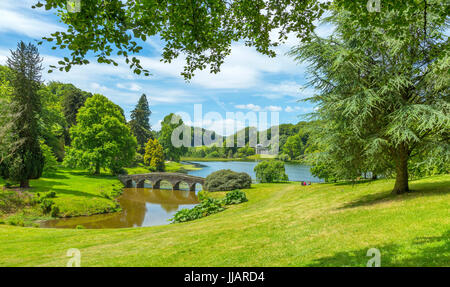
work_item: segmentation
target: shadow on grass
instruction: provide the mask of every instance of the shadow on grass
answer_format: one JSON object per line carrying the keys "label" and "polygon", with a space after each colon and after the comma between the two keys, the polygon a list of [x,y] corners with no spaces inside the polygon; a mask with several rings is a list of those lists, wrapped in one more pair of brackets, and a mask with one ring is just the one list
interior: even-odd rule
{"label": "shadow on grass", "polygon": [[[449,252],[450,248],[450,230],[440,236],[424,237],[418,237],[414,239],[412,243],[405,248],[401,245],[395,244],[391,244],[380,246],[372,246],[376,248],[380,251],[381,266],[426,266],[430,267],[449,266],[450,264]],[[308,265],[309,267],[328,266],[354,266],[365,267],[367,263],[374,256],[367,256],[367,252],[369,248],[344,252],[340,252],[329,257],[325,257],[314,260],[314,262]],[[402,251],[406,249],[409,252]]]}
{"label": "shadow on grass", "polygon": [[362,179],[364,180],[352,181],[345,181],[333,183],[330,184],[333,184],[337,186],[351,186],[363,184],[375,182],[378,180],[366,179]]}
{"label": "shadow on grass", "polygon": [[66,173],[77,176],[82,176],[86,178],[103,179],[111,179],[116,178],[118,177],[110,174],[103,174],[95,175],[86,171],[69,171]]}
{"label": "shadow on grass", "polygon": [[369,194],[361,197],[357,200],[346,204],[338,208],[339,209],[353,208],[363,206],[369,206],[392,201],[400,201],[412,199],[419,197],[437,196],[441,196],[450,193],[450,181],[440,181],[442,182],[424,183],[410,183],[411,192],[399,195],[393,195],[390,190],[372,194]]}

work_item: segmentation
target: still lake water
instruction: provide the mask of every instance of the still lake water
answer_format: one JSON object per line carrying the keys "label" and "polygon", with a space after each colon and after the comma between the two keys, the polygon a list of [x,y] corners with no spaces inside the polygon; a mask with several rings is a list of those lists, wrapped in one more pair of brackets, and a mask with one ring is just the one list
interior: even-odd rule
{"label": "still lake water", "polygon": [[[245,172],[249,174],[254,180],[256,179],[255,174],[253,170],[258,162],[252,161],[229,161],[227,162],[213,161],[211,162],[191,162],[203,168],[201,170],[189,171],[188,174],[196,176],[205,177],[214,172],[223,169],[228,169],[232,170],[236,172]],[[302,181],[319,182],[323,181],[311,175],[309,168],[309,166],[291,163],[285,163],[285,170],[288,177],[290,181]]]}
{"label": "still lake water", "polygon": [[[41,227],[48,228],[75,228],[78,224],[91,229],[105,228],[116,228],[141,227],[170,224],[169,219],[172,218],[177,211],[184,208],[190,209],[199,203],[196,193],[185,190],[174,191],[167,189],[152,189],[146,184],[144,188],[125,188],[123,193],[119,200],[122,210],[121,212],[106,214],[52,220],[41,223]],[[255,180],[255,176],[253,169],[257,162],[230,161],[226,162],[190,162],[202,167],[202,169],[193,171],[188,171],[188,174],[196,176],[205,177],[215,171],[222,169],[230,169],[237,172],[246,172]],[[285,168],[290,181],[303,181],[320,182],[320,180],[312,176],[309,171],[309,167],[297,164],[286,163]],[[202,185],[197,185],[198,189]],[[179,188],[183,188],[182,184]]]}

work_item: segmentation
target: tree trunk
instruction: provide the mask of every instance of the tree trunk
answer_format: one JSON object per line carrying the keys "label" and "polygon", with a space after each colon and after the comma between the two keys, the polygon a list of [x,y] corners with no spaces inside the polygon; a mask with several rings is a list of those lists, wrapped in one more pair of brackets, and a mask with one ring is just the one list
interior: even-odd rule
{"label": "tree trunk", "polygon": [[408,168],[407,164],[408,160],[408,151],[405,145],[402,145],[397,151],[396,158],[395,156],[396,172],[396,179],[394,187],[392,194],[400,194],[404,193],[409,192],[408,179]]}
{"label": "tree trunk", "polygon": [[101,174],[100,173],[100,164],[98,163],[96,163],[95,172],[94,174],[97,175]]}
{"label": "tree trunk", "polygon": [[29,185],[29,181],[28,179],[24,179],[20,181],[20,188],[27,188],[31,187]]}

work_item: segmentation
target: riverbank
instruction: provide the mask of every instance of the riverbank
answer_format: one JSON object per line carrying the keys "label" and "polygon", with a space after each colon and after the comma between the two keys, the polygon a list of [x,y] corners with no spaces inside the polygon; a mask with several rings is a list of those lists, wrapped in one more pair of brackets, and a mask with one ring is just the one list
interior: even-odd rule
{"label": "riverbank", "polygon": [[[194,164],[179,162],[170,161],[166,161],[165,164],[165,172],[176,172],[185,173],[189,171],[197,170],[202,169]],[[125,168],[127,174],[138,174],[149,173],[151,172],[147,167],[142,164],[137,165],[139,166]]]}
{"label": "riverbank", "polygon": [[397,196],[390,195],[394,180],[380,180],[358,183],[316,184],[301,187],[298,183],[276,184],[258,184],[245,191],[249,201],[229,208],[223,212],[187,223],[140,228],[94,230],[25,228],[5,225],[0,225],[0,266],[65,266],[67,262],[66,252],[70,248],[78,248],[82,255],[81,266],[361,266],[365,266],[370,258],[366,256],[368,248],[376,248],[381,251],[381,266],[448,266],[450,220],[448,216],[450,205],[450,174],[411,181],[410,186],[414,192]]}
{"label": "riverbank", "polygon": [[[92,175],[85,171],[60,168],[55,172],[44,176],[37,180],[30,180],[30,184],[31,188],[25,191],[20,191],[21,196],[17,196],[9,200],[8,195],[14,194],[17,195],[17,191],[11,190],[2,190],[0,200],[0,220],[7,223],[18,225],[31,226],[37,220],[49,219],[50,215],[43,214],[39,203],[31,204],[27,200],[27,193],[36,199],[39,193],[41,197],[51,192],[56,193],[50,199],[59,210],[57,217],[63,217],[86,216],[96,214],[115,212],[120,210],[120,206],[115,199],[121,194],[123,185],[119,181],[116,176],[104,174],[98,175]],[[4,182],[0,180],[0,186],[3,186]],[[16,202],[15,206],[11,201]]]}
{"label": "riverbank", "polygon": [[[40,221],[52,219],[51,214],[43,214],[41,204],[32,202],[33,198],[37,200],[38,195],[43,196],[51,192],[55,193],[54,197],[49,198],[60,211],[52,217],[57,218],[84,216],[116,212],[122,210],[116,199],[122,194],[123,185],[115,176],[108,174],[93,175],[83,170],[75,170],[60,167],[56,172],[42,176],[40,179],[30,181],[31,188],[18,194],[15,189],[0,191],[0,223],[4,223],[21,226],[36,226]],[[166,162],[166,172],[185,172],[202,169],[193,164],[189,164],[174,162]],[[150,172],[144,165],[125,169],[130,174],[148,173]],[[4,182],[0,177],[0,188],[3,188]],[[163,188],[170,187],[163,184]]]}
{"label": "riverbank", "polygon": [[[243,158],[208,158],[202,157],[204,158],[190,157],[181,157],[181,161],[186,162],[212,162],[216,161],[220,162],[241,161],[246,162],[250,161],[267,160],[276,160],[276,156],[264,155],[252,155],[254,156],[250,156]],[[290,161],[285,161],[286,163],[305,164],[305,162],[301,160],[288,160]]]}

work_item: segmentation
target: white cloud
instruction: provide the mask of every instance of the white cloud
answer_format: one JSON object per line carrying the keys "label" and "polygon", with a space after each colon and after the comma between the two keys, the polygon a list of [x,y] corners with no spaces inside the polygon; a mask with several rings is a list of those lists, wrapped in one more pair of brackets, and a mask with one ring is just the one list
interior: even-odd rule
{"label": "white cloud", "polygon": [[266,106],[266,110],[273,112],[278,112],[283,110],[282,107],[278,106],[274,106],[272,105],[267,107]]}
{"label": "white cloud", "polygon": [[36,1],[26,1],[22,3],[13,4],[10,2],[1,1],[0,8],[0,32],[5,33],[15,33],[27,36],[33,38],[39,39],[53,32],[66,30],[60,26],[50,22],[48,18],[42,16],[40,12],[44,9],[31,9],[31,5],[36,3]]}
{"label": "white cloud", "polygon": [[235,105],[235,108],[239,109],[250,110],[256,112],[260,111],[262,110],[260,106],[259,105],[249,104],[241,104],[239,105]]}
{"label": "white cloud", "polygon": [[258,105],[250,104],[241,104],[239,105],[235,105],[235,108],[239,109],[248,110],[255,112],[266,111],[274,112],[278,112],[283,110],[282,107],[278,106],[270,105],[271,106],[262,107]]}

